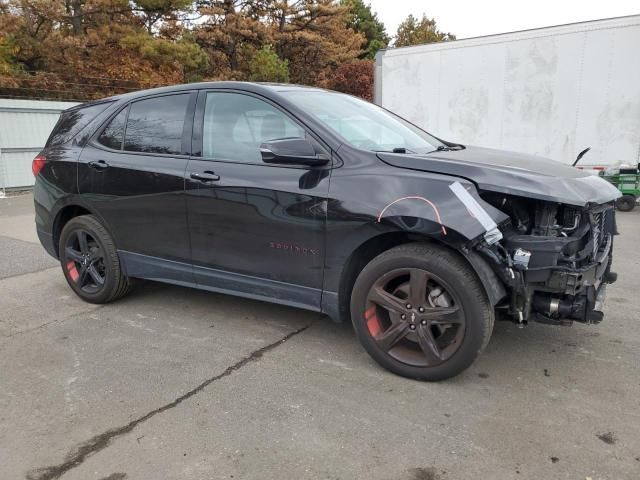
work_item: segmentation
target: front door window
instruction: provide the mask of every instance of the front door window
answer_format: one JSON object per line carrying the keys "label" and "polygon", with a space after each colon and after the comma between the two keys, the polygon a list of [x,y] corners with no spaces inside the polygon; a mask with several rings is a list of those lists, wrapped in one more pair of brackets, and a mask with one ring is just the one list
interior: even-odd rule
{"label": "front door window", "polygon": [[203,157],[218,160],[227,160],[246,163],[262,163],[259,146],[263,143],[272,140],[287,138],[305,138],[305,133],[302,128],[281,111],[266,102],[251,96],[240,94],[224,92],[211,92],[207,94],[204,116],[203,129]]}

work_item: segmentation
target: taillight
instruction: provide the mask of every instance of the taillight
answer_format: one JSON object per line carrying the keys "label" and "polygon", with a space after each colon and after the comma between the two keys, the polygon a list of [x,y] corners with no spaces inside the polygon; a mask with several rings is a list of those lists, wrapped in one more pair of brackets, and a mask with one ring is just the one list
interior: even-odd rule
{"label": "taillight", "polygon": [[32,164],[32,172],[35,177],[37,177],[41,171],[47,161],[46,157],[43,155],[38,155],[33,159]]}

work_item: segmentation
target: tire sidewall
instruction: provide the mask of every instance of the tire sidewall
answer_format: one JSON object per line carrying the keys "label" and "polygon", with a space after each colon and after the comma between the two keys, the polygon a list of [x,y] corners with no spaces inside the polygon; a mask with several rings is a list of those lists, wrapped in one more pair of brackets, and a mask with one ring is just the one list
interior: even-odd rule
{"label": "tire sidewall", "polygon": [[[351,315],[356,333],[363,346],[376,361],[386,368],[395,373],[409,378],[429,380],[440,380],[454,376],[466,369],[475,359],[482,348],[486,333],[487,323],[484,317],[488,304],[472,292],[471,282],[480,283],[473,272],[467,268],[470,279],[461,275],[460,262],[446,262],[439,258],[406,255],[390,255],[373,261],[363,269],[356,281],[352,294],[351,305]],[[417,367],[400,362],[381,350],[369,333],[364,318],[364,314],[368,292],[378,278],[388,272],[400,268],[421,268],[439,277],[453,289],[460,300],[466,322],[465,331],[459,348],[450,358],[438,365],[431,367]]]}
{"label": "tire sidewall", "polygon": [[635,206],[636,200],[635,198],[629,195],[625,195],[618,199],[616,203],[618,210],[625,212],[633,210]]}
{"label": "tire sidewall", "polygon": [[[59,256],[63,273],[69,285],[79,297],[88,302],[93,303],[104,303],[112,294],[117,285],[116,271],[114,273],[114,266],[110,259],[115,252],[111,252],[103,237],[105,233],[96,230],[92,221],[85,216],[81,216],[72,219],[66,224],[61,233],[59,244]],[[80,287],[71,277],[67,267],[68,260],[65,257],[65,247],[70,236],[78,230],[84,230],[89,233],[96,242],[103,253],[104,257],[105,275],[105,282],[102,288],[95,293],[90,293],[83,291]]]}

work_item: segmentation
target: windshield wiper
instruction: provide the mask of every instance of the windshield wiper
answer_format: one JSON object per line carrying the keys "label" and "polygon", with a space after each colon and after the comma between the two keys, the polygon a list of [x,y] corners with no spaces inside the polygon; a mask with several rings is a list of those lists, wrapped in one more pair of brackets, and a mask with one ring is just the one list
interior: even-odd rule
{"label": "windshield wiper", "polygon": [[450,146],[446,145],[442,145],[438,146],[435,150],[428,152],[427,155],[435,152],[448,151],[454,151],[463,150],[467,147],[461,144],[453,144]]}
{"label": "windshield wiper", "polygon": [[454,144],[450,146],[444,145],[438,146],[435,151],[455,151],[462,150],[466,148],[464,145],[460,144]]}
{"label": "windshield wiper", "polygon": [[375,152],[380,153],[395,153],[400,154],[413,153],[417,153],[404,147],[397,147],[390,150],[375,150]]}

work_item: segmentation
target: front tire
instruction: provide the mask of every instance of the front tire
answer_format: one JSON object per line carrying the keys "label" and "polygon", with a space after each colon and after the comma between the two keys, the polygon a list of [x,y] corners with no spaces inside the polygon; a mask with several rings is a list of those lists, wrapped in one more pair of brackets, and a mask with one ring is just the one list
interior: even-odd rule
{"label": "front tire", "polygon": [[125,295],[130,289],[129,279],[123,274],[115,245],[110,235],[96,217],[89,215],[74,217],[65,225],[60,235],[59,248],[59,257],[64,275],[69,285],[78,296],[89,303],[104,304],[115,300]]}
{"label": "front tire", "polygon": [[357,336],[368,353],[383,367],[399,375],[419,380],[436,381],[455,376],[470,366],[488,343],[493,328],[494,313],[478,277],[462,258],[454,252],[436,245],[416,243],[398,246],[383,253],[371,261],[362,271],[355,282],[351,300],[351,316]]}

